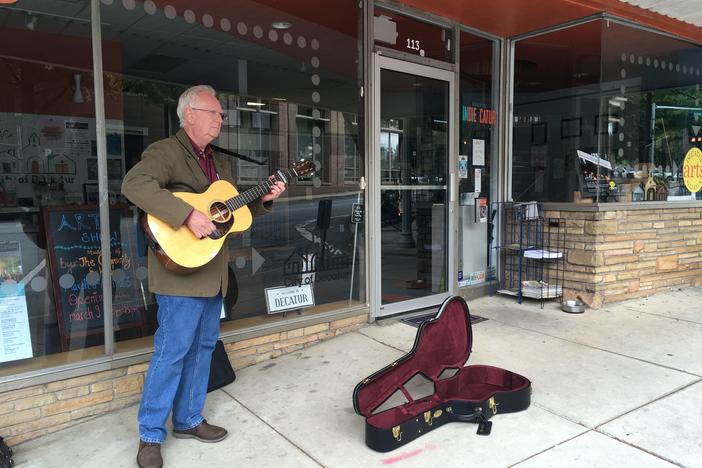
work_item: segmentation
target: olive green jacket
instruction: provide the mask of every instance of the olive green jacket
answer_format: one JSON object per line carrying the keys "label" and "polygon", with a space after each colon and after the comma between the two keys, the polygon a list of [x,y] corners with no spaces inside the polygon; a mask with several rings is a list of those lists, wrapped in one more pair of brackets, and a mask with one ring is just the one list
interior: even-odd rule
{"label": "olive green jacket", "polygon": [[[151,144],[144,152],[141,160],[126,174],[121,187],[122,193],[139,208],[169,224],[175,229],[181,227],[192,210],[191,205],[173,195],[172,192],[182,192],[201,193],[207,190],[209,182],[198,162],[198,158],[186,133],[181,129],[175,135]],[[226,241],[221,251],[208,263],[196,272],[185,275],[178,275],[165,269],[150,249],[148,255],[148,274],[150,291],[157,294],[202,297],[213,297],[221,291],[226,293],[228,282],[228,250]],[[215,152],[214,157],[215,166],[220,178],[233,184],[230,161]],[[271,202],[265,204],[259,199],[249,205],[254,216],[268,212]]]}

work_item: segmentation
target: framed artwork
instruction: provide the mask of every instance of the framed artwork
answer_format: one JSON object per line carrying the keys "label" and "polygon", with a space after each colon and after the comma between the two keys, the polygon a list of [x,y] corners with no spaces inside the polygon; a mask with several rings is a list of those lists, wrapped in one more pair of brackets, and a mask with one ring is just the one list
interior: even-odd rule
{"label": "framed artwork", "polygon": [[117,159],[107,158],[107,173],[108,179],[122,179],[122,159]]}
{"label": "framed artwork", "polygon": [[[594,127],[594,131],[595,135],[609,134],[609,127],[611,124],[611,134],[615,134],[619,132],[618,126],[619,122],[618,116],[615,115],[611,116],[608,114],[601,114],[595,116]],[[612,117],[612,120],[609,118]]]}
{"label": "framed artwork", "polygon": [[576,118],[564,119],[561,120],[561,138],[563,139],[580,137],[582,132],[582,120],[581,116]]}
{"label": "framed artwork", "polygon": [[84,203],[87,205],[98,205],[99,201],[99,189],[97,183],[85,183],[83,185]]}
{"label": "framed artwork", "polygon": [[546,122],[541,122],[532,124],[531,129],[531,141],[532,145],[544,145],[547,143],[548,133],[548,127]]}
{"label": "framed artwork", "polygon": [[97,158],[86,158],[87,174],[87,180],[95,181],[98,180],[98,175]]}

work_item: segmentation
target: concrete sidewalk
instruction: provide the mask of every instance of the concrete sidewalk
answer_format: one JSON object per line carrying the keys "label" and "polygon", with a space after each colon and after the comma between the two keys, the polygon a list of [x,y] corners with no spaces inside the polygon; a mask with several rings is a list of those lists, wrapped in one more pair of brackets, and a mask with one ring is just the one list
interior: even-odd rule
{"label": "concrete sidewalk", "polygon": [[[435,467],[607,467],[702,466],[702,288],[693,288],[647,298],[629,301],[576,315],[562,313],[556,303],[547,303],[542,311],[536,301],[519,305],[510,297],[487,297],[468,302],[471,313],[489,319],[473,325],[474,345],[468,364],[488,364],[503,367],[528,377],[533,383],[532,407],[523,412],[495,416],[490,437],[477,436],[475,424],[450,423],[390,453],[375,453],[364,445],[364,419],[354,413],[351,394],[357,382],[405,354],[412,347],[417,328],[395,321],[374,324],[301,351],[238,371],[236,383],[210,394],[205,415],[209,421],[229,428],[230,436],[218,445],[168,438],[162,450],[166,467]],[[136,407],[131,407],[15,447],[17,467],[134,467],[137,444]]]}

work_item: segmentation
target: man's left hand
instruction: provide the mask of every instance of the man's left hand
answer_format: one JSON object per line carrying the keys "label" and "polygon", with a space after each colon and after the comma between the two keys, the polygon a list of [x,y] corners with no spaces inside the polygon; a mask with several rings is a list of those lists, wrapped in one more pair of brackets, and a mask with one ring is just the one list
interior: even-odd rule
{"label": "man's left hand", "polygon": [[268,193],[262,196],[262,201],[267,202],[272,201],[278,198],[286,189],[286,185],[283,182],[279,181],[275,182]]}

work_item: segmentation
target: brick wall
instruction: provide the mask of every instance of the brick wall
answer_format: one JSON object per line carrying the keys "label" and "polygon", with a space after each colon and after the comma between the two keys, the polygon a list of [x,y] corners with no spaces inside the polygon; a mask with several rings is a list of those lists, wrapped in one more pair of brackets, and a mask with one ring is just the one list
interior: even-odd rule
{"label": "brick wall", "polygon": [[610,211],[546,211],[544,215],[550,217],[562,217],[566,219],[566,249],[568,253],[564,283],[564,298],[571,299],[579,297],[591,307],[598,308],[606,303],[650,295],[676,288],[702,284],[702,208],[683,207],[675,208],[668,204],[665,208]]}
{"label": "brick wall", "polygon": [[[5,437],[10,446],[83,422],[101,414],[139,403],[144,379],[149,364],[144,363],[83,376],[15,390],[0,394],[0,436]],[[280,332],[225,344],[225,348],[234,368],[238,369],[286,354],[335,336],[357,329],[367,322],[367,314],[360,315],[284,332]]]}

